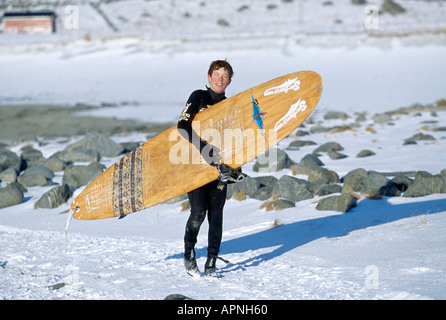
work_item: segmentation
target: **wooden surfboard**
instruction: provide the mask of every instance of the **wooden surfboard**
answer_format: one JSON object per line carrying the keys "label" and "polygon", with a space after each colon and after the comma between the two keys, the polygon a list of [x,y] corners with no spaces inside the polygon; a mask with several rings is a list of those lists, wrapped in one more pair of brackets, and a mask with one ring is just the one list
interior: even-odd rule
{"label": "wooden surfboard", "polygon": [[[191,143],[181,136],[175,125],[124,156],[95,179],[75,198],[71,205],[74,218],[88,220],[115,217],[124,217],[129,214],[164,202],[196,189],[218,178],[218,172],[216,168],[205,163],[199,152]],[[316,106],[322,93],[322,79],[317,73],[310,71],[302,71],[279,77],[238,94],[211,107],[197,114],[192,124],[193,129],[205,140],[220,149],[221,161],[234,168],[238,167],[252,160],[285,138],[307,118]]]}

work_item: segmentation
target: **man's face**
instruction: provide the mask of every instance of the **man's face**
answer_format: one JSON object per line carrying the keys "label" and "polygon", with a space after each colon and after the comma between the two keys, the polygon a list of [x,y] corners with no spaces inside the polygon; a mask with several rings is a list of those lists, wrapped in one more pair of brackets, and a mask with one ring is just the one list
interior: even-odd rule
{"label": "man's face", "polygon": [[221,93],[224,92],[227,87],[231,82],[229,75],[225,68],[221,68],[213,71],[211,76],[208,75],[208,79],[210,86],[210,87],[213,91],[217,93]]}

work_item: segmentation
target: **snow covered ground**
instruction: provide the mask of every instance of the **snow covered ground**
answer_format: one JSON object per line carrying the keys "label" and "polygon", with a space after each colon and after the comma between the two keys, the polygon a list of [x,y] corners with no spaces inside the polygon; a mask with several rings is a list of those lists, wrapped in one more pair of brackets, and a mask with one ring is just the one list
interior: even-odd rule
{"label": "snow covered ground", "polygon": [[[67,240],[66,255],[63,261],[65,244],[64,225],[67,214],[59,214],[70,207],[67,203],[56,209],[33,209],[34,204],[49,187],[29,187],[24,203],[0,210],[0,240],[1,254],[0,291],[3,299],[162,299],[170,294],[182,294],[195,299],[444,299],[446,283],[445,260],[446,194],[437,194],[418,198],[386,197],[380,200],[361,199],[356,208],[345,214],[315,210],[317,198],[296,203],[296,207],[276,212],[266,212],[260,208],[261,201],[249,199],[243,201],[229,200],[225,208],[224,231],[221,255],[231,263],[217,262],[223,278],[219,279],[193,279],[184,273],[182,259],[182,237],[188,214],[180,209],[180,204],[164,204],[132,214],[122,220],[114,219],[94,221],[71,221]],[[426,170],[437,174],[446,164],[444,132],[429,131],[437,140],[406,146],[402,145],[404,139],[421,130],[426,121],[439,121],[429,126],[446,126],[445,113],[441,112],[435,117],[427,113],[399,116],[392,125],[375,126],[377,133],[367,132],[365,124],[356,130],[332,134],[312,134],[310,138],[319,144],[335,140],[346,148],[342,151],[350,157],[339,160],[332,160],[326,156],[320,157],[326,167],[342,174],[359,167],[387,172],[394,171]],[[197,246],[198,263],[202,269],[206,259],[207,227],[205,222]],[[47,155],[64,148],[65,144],[56,141],[45,146],[34,145]],[[296,161],[314,150],[316,145],[287,152]],[[377,155],[369,158],[355,158],[356,153],[365,147],[376,151]],[[114,136],[115,141],[139,140],[143,136],[136,133],[132,135]],[[244,166],[245,173],[255,176],[251,163]],[[279,145],[284,148],[292,141],[290,136]],[[102,164],[110,165],[117,159],[103,159]],[[290,170],[282,170],[274,175],[291,174]],[[51,285],[67,284],[55,291]],[[341,120],[330,120],[324,124],[336,124]],[[53,181],[60,182],[62,178],[60,172]],[[18,152],[20,145],[11,149]]]}
{"label": "snow covered ground", "polygon": [[[34,203],[51,187],[31,187],[21,205],[0,209],[0,299],[161,299],[174,292],[198,299],[446,299],[446,194],[438,194],[416,198],[395,197],[378,200],[361,199],[356,208],[344,214],[315,210],[317,198],[296,203],[296,207],[276,212],[266,212],[259,208],[262,202],[251,199],[243,201],[229,200],[225,208],[222,255],[229,263],[218,261],[217,265],[223,277],[219,279],[191,278],[184,273],[182,258],[182,238],[188,214],[181,211],[179,204],[163,204],[131,215],[122,220],[71,221],[68,237],[64,234],[65,213],[71,201],[56,209],[34,209]],[[189,93],[206,85],[206,72],[211,59],[228,58],[235,70],[235,77],[227,92],[229,96],[280,75],[301,70],[313,70],[320,73],[324,81],[322,98],[312,117],[330,127],[352,122],[356,112],[367,112],[368,120],[357,129],[332,134],[318,133],[307,138],[320,144],[331,141],[340,142],[349,158],[337,160],[322,156],[325,167],[342,175],[356,168],[385,172],[423,170],[436,174],[446,167],[445,132],[432,129],[446,126],[446,114],[440,111],[436,116],[426,113],[394,116],[393,125],[373,125],[376,134],[367,129],[372,115],[416,103],[429,104],[446,97],[446,47],[441,33],[426,42],[417,36],[402,38],[383,37],[364,44],[346,31],[344,36],[319,35],[315,45],[306,45],[313,37],[298,40],[294,37],[266,37],[202,40],[149,40],[146,35],[67,40],[63,37],[45,40],[40,37],[0,38],[0,104],[116,104],[89,112],[88,115],[139,119],[152,122],[175,122]],[[46,156],[65,148],[68,142],[55,139],[44,145],[29,141]],[[197,247],[199,266],[202,270],[206,258],[207,226],[204,222]],[[403,140],[425,130],[437,139],[403,147]],[[323,115],[329,110],[344,111],[350,115],[350,119],[323,121]],[[428,26],[441,27],[441,19],[425,12],[418,17]],[[112,136],[116,142],[145,140],[142,133]],[[308,146],[299,150],[287,151],[291,158],[298,161],[317,146]],[[355,158],[361,149],[372,149],[377,156],[365,158]],[[244,166],[245,173],[255,176],[251,163]],[[284,148],[293,140],[290,136],[279,145]],[[102,159],[107,167],[118,159]],[[18,153],[24,143],[9,148]],[[62,177],[59,172],[53,180],[61,183]],[[274,175],[292,174],[288,169]],[[411,6],[421,5],[418,1],[409,1]]]}

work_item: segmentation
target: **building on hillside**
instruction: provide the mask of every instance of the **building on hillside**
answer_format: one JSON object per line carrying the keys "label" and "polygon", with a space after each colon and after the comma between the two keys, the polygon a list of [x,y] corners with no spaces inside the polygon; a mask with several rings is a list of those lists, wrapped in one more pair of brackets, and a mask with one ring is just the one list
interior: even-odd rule
{"label": "building on hillside", "polygon": [[3,34],[50,34],[56,32],[55,24],[56,16],[54,12],[48,11],[43,12],[6,12],[3,17]]}

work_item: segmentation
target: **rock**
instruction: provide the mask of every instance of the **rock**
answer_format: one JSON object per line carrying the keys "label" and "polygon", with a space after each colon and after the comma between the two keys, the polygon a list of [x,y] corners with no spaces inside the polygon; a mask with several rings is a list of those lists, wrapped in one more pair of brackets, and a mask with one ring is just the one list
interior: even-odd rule
{"label": "rock", "polygon": [[26,187],[43,186],[48,185],[48,181],[43,175],[39,174],[35,174],[31,175],[20,176],[17,178],[17,182],[21,184]]}
{"label": "rock", "polygon": [[43,161],[44,160],[43,155],[41,151],[33,148],[31,147],[26,147],[22,149],[21,158],[25,163],[25,167],[27,167],[32,166],[32,165]]}
{"label": "rock", "polygon": [[305,167],[298,165],[292,165],[290,168],[293,175],[308,175],[314,170],[316,170],[320,168],[321,167]]}
{"label": "rock", "polygon": [[317,167],[324,166],[324,164],[316,155],[312,154],[306,154],[301,160],[299,164],[299,166],[303,167],[307,167],[312,168]]}
{"label": "rock", "polygon": [[335,196],[331,196],[323,199],[317,204],[316,209],[319,210],[327,210],[332,211],[347,212],[351,209],[356,206],[356,199],[350,194],[341,194],[343,195]]}
{"label": "rock", "polygon": [[413,182],[414,181],[404,175],[400,174],[399,174],[393,178],[392,181],[397,188],[399,190],[403,192],[407,191],[408,188]]}
{"label": "rock", "polygon": [[369,172],[367,178],[365,182],[361,187],[360,192],[367,194],[371,196],[399,196],[400,192],[399,191],[392,181],[388,179],[383,175],[376,172]]}
{"label": "rock", "polygon": [[48,181],[54,177],[54,173],[49,169],[43,166],[38,165],[34,165],[24,170],[21,175],[17,177],[17,181],[21,184],[26,187],[40,186],[44,186],[48,184]]}
{"label": "rock", "polygon": [[319,169],[312,170],[309,175],[308,177],[308,181],[314,190],[316,190],[320,188],[320,186],[328,184],[334,184],[340,182],[339,177],[336,172],[327,169],[321,168],[317,168]]}
{"label": "rock", "polygon": [[340,185],[336,184],[327,184],[319,187],[316,192],[315,195],[320,196],[324,196],[335,193],[341,193],[343,188]]}
{"label": "rock", "polygon": [[311,145],[315,145],[317,144],[313,141],[297,140],[293,141],[292,141],[287,148],[287,149],[292,150],[296,150],[300,148],[301,147],[309,146]]}
{"label": "rock", "polygon": [[295,203],[285,199],[278,199],[274,200],[269,200],[264,202],[260,207],[260,209],[264,209],[267,211],[278,211],[289,208],[295,207]]}
{"label": "rock", "polygon": [[327,132],[328,130],[329,132],[330,128],[323,127],[322,125],[316,125],[310,128],[310,133],[314,134]]}
{"label": "rock", "polygon": [[57,186],[53,188],[41,196],[41,198],[35,203],[35,208],[56,208],[68,200],[72,193],[70,188],[66,183],[61,186]]}
{"label": "rock", "polygon": [[228,184],[227,198],[229,198],[238,193],[242,191],[248,196],[250,196],[254,194],[260,187],[260,186],[259,182],[255,179],[248,176],[241,182],[230,184]]}
{"label": "rock", "polygon": [[87,166],[72,166],[65,169],[62,181],[63,184],[66,184],[73,190],[81,186],[86,185],[93,180],[99,175],[101,174],[103,170],[100,167],[92,165]]}
{"label": "rock", "polygon": [[18,171],[19,172],[21,168],[21,159],[13,152],[9,150],[3,149],[5,150],[0,150],[0,171],[2,171],[11,167]]}
{"label": "rock", "polygon": [[375,123],[382,124],[390,122],[392,119],[390,115],[386,113],[381,113],[383,114],[374,114],[372,118]]}
{"label": "rock", "polygon": [[41,165],[34,165],[30,167],[29,167],[24,171],[23,171],[21,176],[41,175],[45,177],[46,179],[51,180],[54,176],[54,175],[53,171],[46,167]]}
{"label": "rock", "polygon": [[336,142],[328,142],[324,144],[315,149],[313,153],[317,153],[333,151],[341,151],[345,149],[338,143]]}
{"label": "rock", "polygon": [[102,157],[116,157],[121,154],[124,150],[123,146],[113,141],[107,137],[99,133],[90,131],[86,134],[84,142],[82,146],[83,150],[94,150],[98,152]]}
{"label": "rock", "polygon": [[362,150],[358,153],[356,157],[360,158],[364,157],[368,157],[371,156],[376,155],[376,153],[370,150],[365,149],[363,150]]}
{"label": "rock", "polygon": [[272,196],[272,191],[278,179],[272,176],[263,176],[259,177],[254,177],[256,178],[247,177],[241,182],[232,184],[228,184],[228,190],[227,199],[231,198],[233,195],[240,194],[241,191],[248,197],[260,200],[266,200]]}
{"label": "rock", "polygon": [[50,158],[42,163],[42,166],[46,167],[54,172],[64,171],[67,165],[66,164],[66,163],[57,156],[51,156]]}
{"label": "rock", "polygon": [[6,187],[4,188],[0,188],[0,208],[3,208],[19,204],[23,202],[24,196],[23,192],[19,186],[15,183],[11,183]]}
{"label": "rock", "polygon": [[339,119],[347,119],[348,117],[348,115],[346,113],[337,111],[329,111],[324,115],[324,119],[326,120]]}
{"label": "rock", "polygon": [[436,139],[432,136],[427,134],[419,133],[409,138],[405,139],[403,145],[417,144],[417,141],[433,141]]}
{"label": "rock", "polygon": [[[298,129],[294,135],[298,137],[307,136],[305,135],[310,135],[310,133],[308,131],[302,130],[299,129],[299,131]],[[301,127],[303,126],[302,124]]]}
{"label": "rock", "polygon": [[258,184],[258,189],[253,193],[250,196],[255,199],[260,200],[264,200],[269,199],[272,195],[272,191],[278,180],[276,177],[272,176],[263,176],[259,177],[253,178]]}
{"label": "rock", "polygon": [[361,168],[350,171],[342,180],[344,184],[343,188],[342,193],[348,193],[359,192],[366,181],[368,177],[368,172]]}
{"label": "rock", "polygon": [[100,157],[100,155],[97,151],[90,149],[86,150],[82,148],[76,148],[67,151],[63,151],[57,155],[63,161],[67,163],[84,162],[94,162],[99,161]]}
{"label": "rock", "polygon": [[0,173],[0,181],[9,182],[7,183],[15,182],[17,181],[18,171],[15,169],[11,167],[1,172]]}
{"label": "rock", "polygon": [[192,300],[192,299],[188,297],[181,294],[170,294],[163,299],[165,300]]}
{"label": "rock", "polygon": [[444,170],[441,170],[440,175],[441,176],[443,180],[445,180],[446,183],[446,169],[442,169]]}
{"label": "rock", "polygon": [[423,171],[418,171],[416,174],[415,179],[411,185],[409,185],[406,191],[403,195],[405,197],[418,197],[432,194],[437,193],[446,193],[446,182],[441,177],[435,176],[427,172]]}
{"label": "rock", "polygon": [[364,0],[351,0],[351,3],[355,5],[362,5],[368,3]]}
{"label": "rock", "polygon": [[391,0],[385,0],[381,7],[381,9],[380,11],[384,13],[388,13],[392,15],[395,15],[403,13],[406,11],[402,6],[395,2]]}
{"label": "rock", "polygon": [[284,151],[278,148],[274,148],[267,151],[258,157],[256,162],[253,167],[253,171],[260,172],[272,172],[279,171],[285,168],[290,168],[291,165],[295,164]]}
{"label": "rock", "polygon": [[119,144],[123,147],[123,149],[122,153],[127,153],[132,151],[141,145],[143,144],[139,142],[124,142]]}
{"label": "rock", "polygon": [[367,119],[366,114],[365,112],[361,112],[361,113],[356,114],[356,118],[355,121],[358,122],[366,121]]}
{"label": "rock", "polygon": [[327,155],[331,158],[329,159],[335,160],[342,159],[347,157],[347,155],[343,154],[333,150],[329,150],[327,153]]}
{"label": "rock", "polygon": [[313,196],[313,189],[307,181],[286,175],[283,175],[277,182],[274,187],[272,191],[272,195],[281,198],[294,202],[312,198]]}

